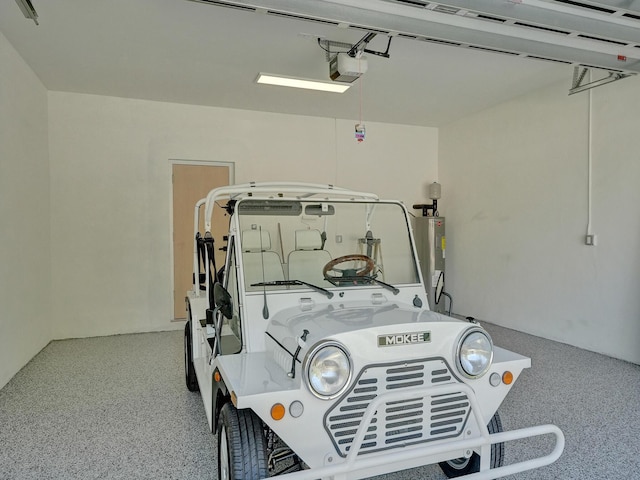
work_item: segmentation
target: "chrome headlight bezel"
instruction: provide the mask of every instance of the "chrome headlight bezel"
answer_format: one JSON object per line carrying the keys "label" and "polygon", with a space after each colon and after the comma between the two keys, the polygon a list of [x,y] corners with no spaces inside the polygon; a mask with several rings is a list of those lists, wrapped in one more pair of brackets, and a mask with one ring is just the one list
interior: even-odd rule
{"label": "chrome headlight bezel", "polygon": [[[303,364],[303,374],[304,382],[311,393],[318,398],[326,400],[334,399],[343,393],[350,384],[353,374],[353,366],[350,353],[345,346],[338,342],[334,341],[320,342],[312,348],[305,357]],[[311,370],[318,355],[327,348],[336,349],[343,355],[347,366],[346,377],[337,388],[329,392],[323,392],[316,390],[313,385],[314,375]]]}
{"label": "chrome headlight bezel", "polygon": [[[457,342],[455,357],[457,369],[464,377],[471,379],[478,379],[485,375],[490,369],[493,361],[494,351],[492,339],[488,333],[483,329],[479,327],[474,327],[464,331]],[[477,371],[468,371],[465,365],[469,365],[469,361],[463,358],[463,356],[468,348],[468,346],[473,340],[472,335],[475,339],[478,334],[485,338],[488,344],[489,354],[484,356],[487,360],[486,363],[482,369]]]}

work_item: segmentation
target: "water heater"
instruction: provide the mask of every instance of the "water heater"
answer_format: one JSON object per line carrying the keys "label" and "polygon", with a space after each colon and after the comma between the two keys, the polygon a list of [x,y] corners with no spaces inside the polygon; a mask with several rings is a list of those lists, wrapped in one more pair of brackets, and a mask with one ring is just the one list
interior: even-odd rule
{"label": "water heater", "polygon": [[436,303],[436,289],[440,290],[444,289],[445,255],[446,250],[445,221],[444,217],[423,216],[414,218],[414,233],[418,255],[429,304],[431,310],[441,313],[445,313],[445,296],[440,297],[439,303]]}

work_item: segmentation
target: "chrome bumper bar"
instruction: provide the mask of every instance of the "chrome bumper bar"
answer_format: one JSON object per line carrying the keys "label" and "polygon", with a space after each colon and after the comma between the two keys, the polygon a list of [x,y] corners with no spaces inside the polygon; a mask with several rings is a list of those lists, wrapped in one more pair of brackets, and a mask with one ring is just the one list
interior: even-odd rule
{"label": "chrome bumper bar", "polygon": [[[407,462],[414,466],[417,459],[447,454],[448,453],[478,449],[481,457],[481,466],[479,472],[460,477],[465,480],[490,480],[545,466],[555,462],[562,454],[565,442],[563,432],[556,425],[544,425],[491,434],[482,420],[481,410],[472,389],[466,384],[457,383],[431,387],[424,387],[387,393],[373,399],[365,412],[348,454],[343,461],[317,468],[310,469],[278,476],[281,480],[340,480],[364,478],[378,467],[385,467],[384,472],[389,472],[389,465],[397,466],[397,472],[406,468]],[[471,405],[472,415],[481,434],[477,437],[458,440],[444,440],[428,445],[417,445],[394,449],[389,452],[359,456],[360,449],[370,422],[375,412],[382,404],[414,396],[429,397],[464,392]],[[513,441],[548,434],[556,435],[555,448],[547,455],[492,469],[490,468],[491,444]],[[433,462],[425,462],[420,465],[426,465]]]}

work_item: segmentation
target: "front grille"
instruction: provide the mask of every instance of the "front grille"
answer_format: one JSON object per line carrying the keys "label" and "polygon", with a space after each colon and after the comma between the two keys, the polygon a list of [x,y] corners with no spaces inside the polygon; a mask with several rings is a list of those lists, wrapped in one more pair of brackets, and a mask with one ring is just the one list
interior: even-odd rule
{"label": "front grille", "polygon": [[[459,392],[442,395],[412,395],[405,399],[382,403],[369,422],[359,454],[364,454],[421,443],[460,436],[463,431],[470,413],[470,404],[466,394]],[[402,363],[370,365],[362,369],[351,388],[325,415],[325,428],[331,438],[338,453],[344,457],[350,449],[366,409],[372,400],[385,393],[411,388],[449,384],[459,382],[443,358],[436,358]]]}

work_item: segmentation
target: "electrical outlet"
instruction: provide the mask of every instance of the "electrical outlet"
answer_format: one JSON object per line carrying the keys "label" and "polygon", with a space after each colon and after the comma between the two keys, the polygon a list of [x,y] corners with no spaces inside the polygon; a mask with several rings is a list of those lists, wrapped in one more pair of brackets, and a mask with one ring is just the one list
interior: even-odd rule
{"label": "electrical outlet", "polygon": [[596,246],[597,244],[597,236],[594,234],[587,234],[585,237],[585,245],[592,246]]}

